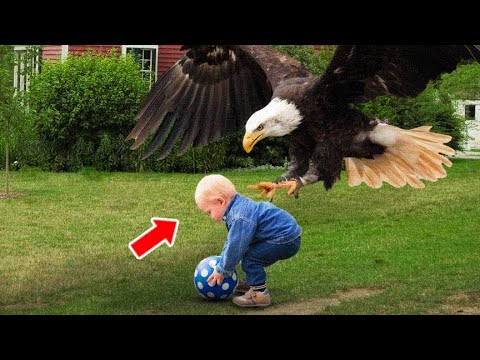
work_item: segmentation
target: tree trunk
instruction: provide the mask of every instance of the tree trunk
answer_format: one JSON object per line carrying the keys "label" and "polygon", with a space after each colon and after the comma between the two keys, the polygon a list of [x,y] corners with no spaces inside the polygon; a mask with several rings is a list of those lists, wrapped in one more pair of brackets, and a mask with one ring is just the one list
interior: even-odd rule
{"label": "tree trunk", "polygon": [[9,151],[8,142],[6,142],[6,162],[5,166],[6,184],[6,194],[8,198],[9,192]]}
{"label": "tree trunk", "polygon": [[5,168],[6,192],[6,196],[8,197],[10,191],[9,186],[9,120],[7,116],[6,121],[6,127],[5,146],[5,157],[6,159]]}

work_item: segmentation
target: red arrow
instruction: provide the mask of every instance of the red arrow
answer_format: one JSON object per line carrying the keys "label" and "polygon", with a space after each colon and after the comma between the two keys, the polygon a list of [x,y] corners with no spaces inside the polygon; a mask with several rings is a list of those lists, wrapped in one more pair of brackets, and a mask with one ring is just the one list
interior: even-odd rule
{"label": "red arrow", "polygon": [[137,259],[141,259],[160,246],[165,243],[170,247],[173,247],[176,235],[178,229],[179,221],[175,219],[157,218],[152,218],[151,221],[153,226],[130,242],[128,246]]}

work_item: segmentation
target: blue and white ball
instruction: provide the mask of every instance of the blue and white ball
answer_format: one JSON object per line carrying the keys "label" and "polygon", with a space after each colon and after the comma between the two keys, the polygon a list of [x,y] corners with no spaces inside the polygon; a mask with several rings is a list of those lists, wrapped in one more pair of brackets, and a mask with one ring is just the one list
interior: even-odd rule
{"label": "blue and white ball", "polygon": [[215,300],[226,299],[233,291],[238,282],[238,276],[236,270],[234,272],[231,277],[226,277],[220,285],[211,286],[207,281],[207,280],[213,272],[216,266],[220,262],[221,256],[210,256],[200,261],[195,270],[194,275],[194,285],[199,294],[205,298],[211,300]]}

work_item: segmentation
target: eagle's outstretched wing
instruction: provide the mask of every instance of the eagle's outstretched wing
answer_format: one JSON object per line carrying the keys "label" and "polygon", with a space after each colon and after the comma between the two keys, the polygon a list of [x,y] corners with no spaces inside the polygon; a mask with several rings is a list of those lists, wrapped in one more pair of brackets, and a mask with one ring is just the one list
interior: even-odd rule
{"label": "eagle's outstretched wing", "polygon": [[[314,96],[323,100],[326,107],[332,110],[329,122],[324,127],[329,129],[336,141],[350,144],[343,156],[346,162],[346,168],[350,186],[355,186],[364,181],[370,187],[379,188],[384,180],[397,188],[407,184],[416,188],[425,186],[420,179],[434,181],[447,175],[442,165],[452,166],[447,157],[455,154],[455,150],[445,145],[451,140],[451,136],[430,132],[431,126],[423,126],[408,130],[373,122],[359,110],[349,106],[370,100],[381,95],[390,94],[406,97],[414,97],[425,89],[429,81],[437,79],[441,74],[452,72],[463,61],[480,60],[480,50],[476,45],[410,46],[375,46],[353,45],[338,47],[330,65],[322,78],[317,81]],[[339,178],[339,161],[337,167],[329,172],[334,180]],[[332,142],[328,154],[335,154],[336,144]],[[327,189],[333,182],[324,181]],[[330,155],[324,159],[331,159]]]}
{"label": "eagle's outstretched wing", "polygon": [[300,63],[265,46],[238,46],[202,45],[200,46],[183,46],[182,50],[188,50],[185,55],[164,74],[155,84],[137,113],[138,122],[125,140],[135,139],[131,149],[137,149],[151,133],[155,134],[144,155],[146,159],[160,147],[159,159],[164,159],[171,151],[177,142],[181,139],[177,155],[183,154],[190,146],[202,146],[220,139],[244,127],[250,115],[267,105],[271,98],[275,86],[283,79],[289,76],[308,75],[305,68]]}
{"label": "eagle's outstretched wing", "polygon": [[125,140],[135,139],[131,148],[135,149],[143,143],[149,134],[156,132],[144,156],[145,159],[160,147],[159,159],[165,158],[173,148],[179,138],[183,139],[177,152],[182,155],[190,145],[199,146],[215,141],[239,129],[245,123],[248,116],[268,103],[272,92],[266,76],[261,67],[242,48],[234,46],[186,46],[181,49],[188,49],[187,53],[165,73],[159,79],[149,93],[137,114],[138,123]]}
{"label": "eagle's outstretched wing", "polygon": [[429,81],[434,80],[444,73],[453,71],[462,60],[480,60],[480,49],[474,45],[416,45],[406,46],[398,45],[394,46],[362,45],[340,45],[337,49],[329,66],[315,88],[329,103],[359,103],[371,100],[380,95],[391,94],[399,96],[415,96],[425,89]]}

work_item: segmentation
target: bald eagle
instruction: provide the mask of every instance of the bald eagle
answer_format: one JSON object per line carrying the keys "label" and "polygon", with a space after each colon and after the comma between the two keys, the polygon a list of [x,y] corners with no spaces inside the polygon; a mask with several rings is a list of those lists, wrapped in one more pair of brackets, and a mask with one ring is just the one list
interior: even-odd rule
{"label": "bald eagle", "polygon": [[349,186],[355,186],[364,183],[373,188],[380,188],[384,181],[397,188],[407,185],[417,188],[424,187],[421,179],[434,181],[447,175],[442,163],[450,167],[453,163],[445,156],[454,155],[454,150],[444,144],[451,140],[451,136],[430,132],[430,125],[408,130],[389,125],[377,119],[370,119],[354,106],[386,94],[408,97],[416,96],[425,89],[429,81],[437,78],[443,73],[453,71],[461,61],[480,60],[480,50],[476,45],[396,46],[342,45],[337,47],[331,62],[322,76],[318,77],[309,72],[301,63],[266,46],[260,45],[236,46],[204,45],[181,47],[188,52],[160,77],[139,109],[137,116],[138,122],[126,139],[134,139],[132,149],[138,148],[151,133],[155,133],[145,153],[145,159],[159,149],[159,159],[164,159],[179,141],[178,155],[182,155],[190,146],[197,147],[217,141],[229,134],[244,128],[243,147],[248,154],[261,139],[291,134],[288,170],[273,182],[262,182],[250,188],[259,189],[271,199],[277,188],[289,188],[289,192],[298,195],[299,187],[322,181],[327,191],[339,180],[344,160]]}

